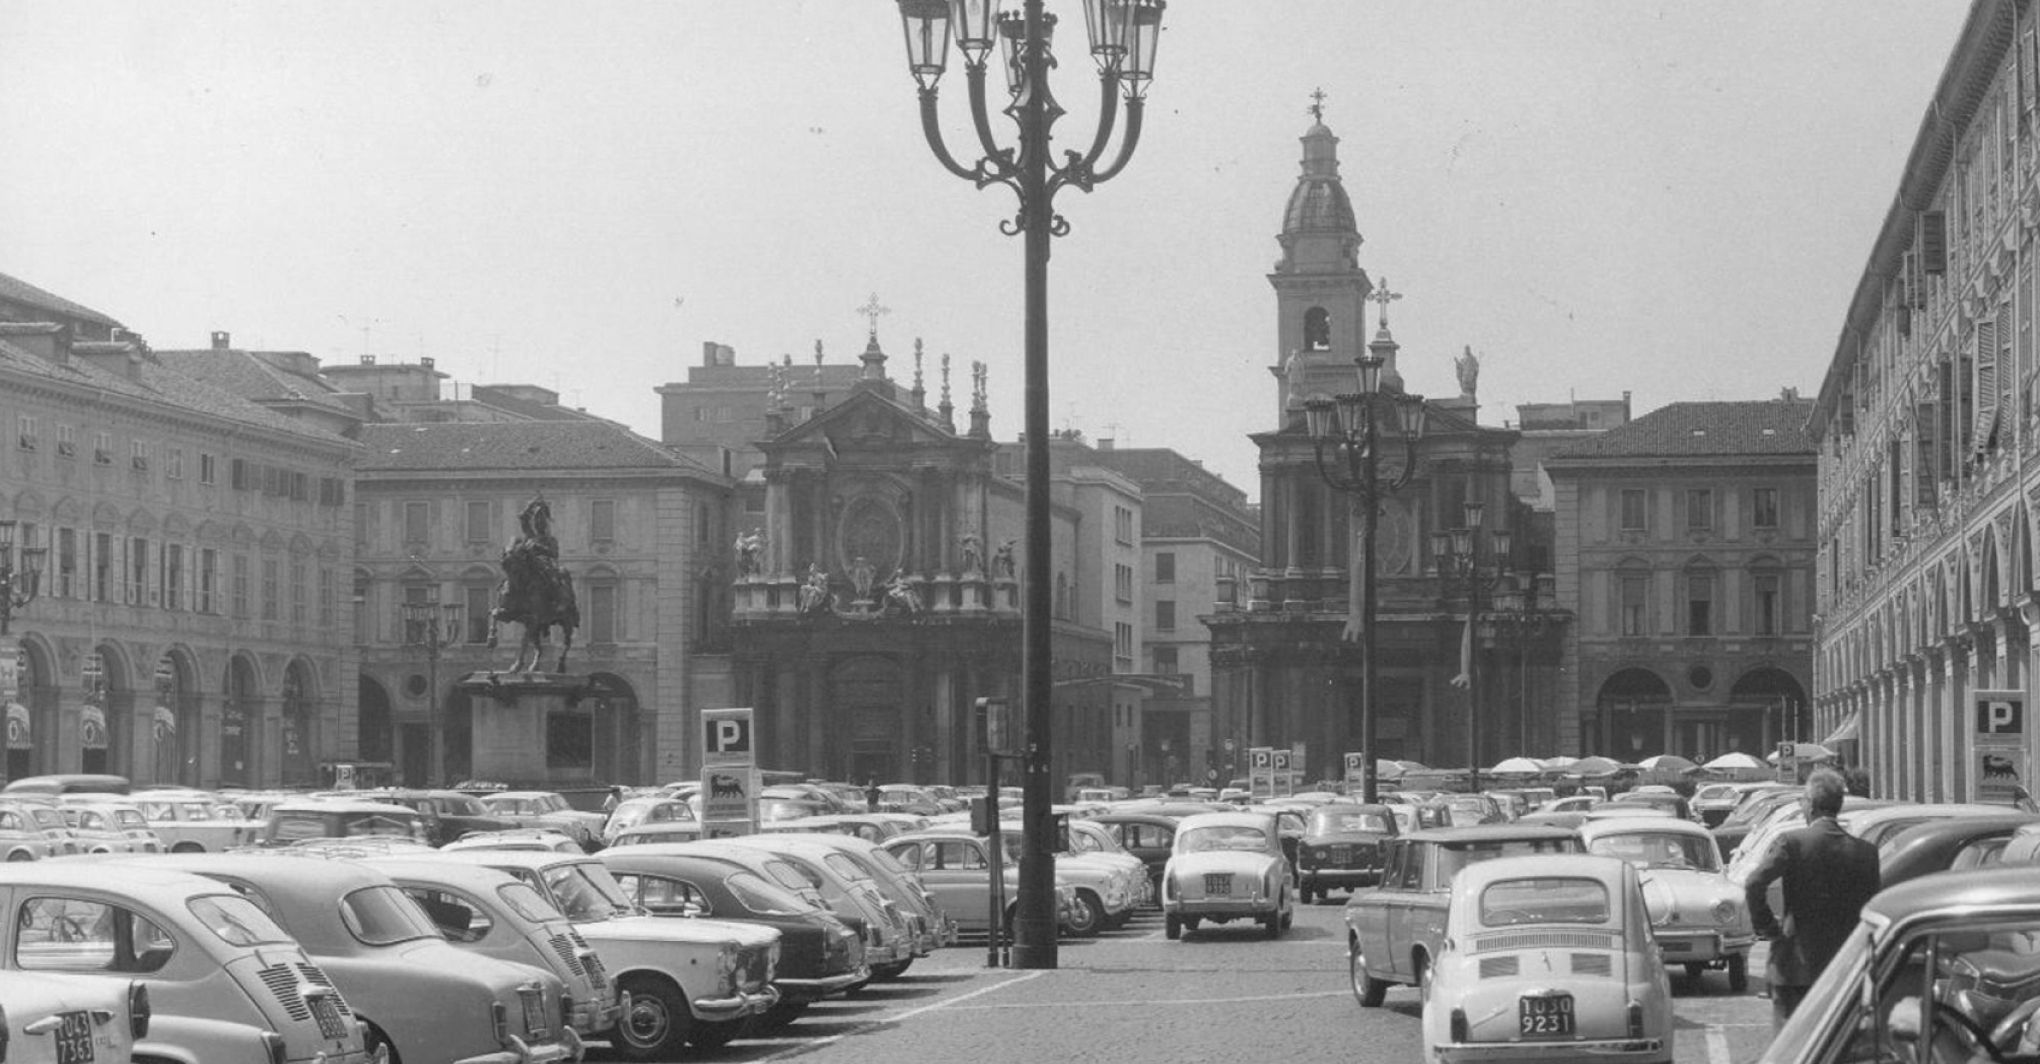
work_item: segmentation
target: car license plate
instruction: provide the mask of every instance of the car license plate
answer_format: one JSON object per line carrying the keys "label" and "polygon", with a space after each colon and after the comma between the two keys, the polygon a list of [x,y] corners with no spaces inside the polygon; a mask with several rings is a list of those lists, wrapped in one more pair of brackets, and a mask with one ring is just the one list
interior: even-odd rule
{"label": "car license plate", "polygon": [[1687,941],[1671,940],[1661,940],[1661,950],[1665,953],[1686,953],[1692,950],[1693,944]]}
{"label": "car license plate", "polygon": [[308,995],[307,1001],[324,1039],[346,1039],[349,1035],[349,1029],[340,1014],[337,1003],[327,994]]}
{"label": "car license plate", "polygon": [[1570,994],[1548,994],[1519,998],[1519,1032],[1524,1037],[1535,1038],[1569,1036],[1574,1032],[1574,1000]]}
{"label": "car license plate", "polygon": [[546,1032],[546,1022],[541,993],[521,993],[524,1023],[528,1034],[535,1036],[543,1036]]}
{"label": "car license plate", "polygon": [[1205,893],[1211,895],[1229,895],[1231,891],[1231,883],[1232,877],[1230,873],[1206,874],[1204,878]]}
{"label": "car license plate", "polygon": [[61,1024],[55,1033],[55,1056],[57,1064],[92,1064],[95,1058],[95,1050],[92,1037],[92,1022],[89,1014],[81,1011],[63,1014]]}

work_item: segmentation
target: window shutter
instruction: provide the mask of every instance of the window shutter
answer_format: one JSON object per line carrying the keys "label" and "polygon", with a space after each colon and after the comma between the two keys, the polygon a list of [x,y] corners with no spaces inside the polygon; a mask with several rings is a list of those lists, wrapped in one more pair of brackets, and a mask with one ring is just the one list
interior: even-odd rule
{"label": "window shutter", "polygon": [[1995,320],[1984,320],[1977,323],[1974,338],[1974,413],[1972,433],[1972,450],[1979,455],[1989,449],[1991,433],[1995,425],[2000,391],[1998,359],[1999,344]]}
{"label": "window shutter", "polygon": [[1921,270],[1926,274],[1937,275],[1945,274],[1947,270],[1947,236],[1945,211],[1922,211],[1919,216],[1916,238]]}
{"label": "window shutter", "polygon": [[1935,459],[1937,404],[1932,402],[1918,403],[1915,420],[1915,433],[1917,456],[1913,469],[1916,506],[1931,508],[1937,504],[1936,482],[1937,464]]}

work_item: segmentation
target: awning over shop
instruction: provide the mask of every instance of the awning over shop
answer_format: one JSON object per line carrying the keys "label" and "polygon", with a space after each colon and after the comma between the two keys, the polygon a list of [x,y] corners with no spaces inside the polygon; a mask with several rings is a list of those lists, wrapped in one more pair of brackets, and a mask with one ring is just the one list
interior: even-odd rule
{"label": "awning over shop", "polygon": [[1854,741],[1859,738],[1859,711],[1852,711],[1837,728],[1822,741],[1822,745],[1833,747],[1836,743]]}

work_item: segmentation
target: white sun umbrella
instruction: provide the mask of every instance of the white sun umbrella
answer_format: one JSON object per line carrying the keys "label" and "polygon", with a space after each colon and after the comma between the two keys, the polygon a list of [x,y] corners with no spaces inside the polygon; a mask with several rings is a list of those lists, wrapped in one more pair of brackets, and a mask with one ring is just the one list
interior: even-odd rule
{"label": "white sun umbrella", "polygon": [[1761,770],[1766,768],[1765,764],[1753,755],[1737,751],[1718,756],[1704,763],[1703,768],[1715,770]]}
{"label": "white sun umbrella", "polygon": [[1521,756],[1508,758],[1495,765],[1488,771],[1499,774],[1540,774],[1545,770],[1543,765],[1532,759]]}

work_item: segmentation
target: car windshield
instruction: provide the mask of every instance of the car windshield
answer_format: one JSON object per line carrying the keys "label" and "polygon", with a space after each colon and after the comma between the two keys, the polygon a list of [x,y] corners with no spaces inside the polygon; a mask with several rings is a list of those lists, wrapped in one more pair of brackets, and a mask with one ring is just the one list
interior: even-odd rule
{"label": "car windshield", "polygon": [[1371,832],[1384,833],[1393,830],[1382,813],[1374,811],[1320,809],[1313,813],[1309,829],[1311,834],[1324,834],[1354,832]]}
{"label": "car windshield", "polygon": [[294,944],[295,940],[256,905],[240,895],[205,895],[190,899],[186,907],[199,921],[224,942],[236,946],[250,946],[268,944]]}
{"label": "car windshield", "polygon": [[1581,848],[1575,836],[1552,838],[1487,840],[1442,847],[1437,855],[1439,868],[1439,883],[1448,883],[1457,872],[1470,865],[1498,857],[1531,854],[1580,852]]}
{"label": "car windshield", "polygon": [[119,809],[114,811],[112,815],[120,827],[124,829],[145,829],[149,826],[147,821],[137,809]]}
{"label": "car windshield", "polygon": [[498,896],[515,912],[528,921],[541,922],[562,919],[562,914],[540,894],[522,881],[502,884],[497,891]]}
{"label": "car windshield", "polygon": [[392,885],[377,885],[353,891],[341,899],[341,921],[357,940],[368,945],[387,945],[416,939],[442,937],[438,929],[410,897]]}
{"label": "car windshield", "polygon": [[144,801],[139,803],[139,807],[146,818],[152,821],[169,821],[178,819],[178,809],[176,803],[164,801]]}
{"label": "car windshield", "polygon": [[1606,923],[1610,917],[1610,900],[1606,885],[1598,879],[1575,877],[1533,877],[1495,881],[1482,890],[1479,901],[1479,921],[1488,927],[1559,923]]}
{"label": "car windshield", "polygon": [[1261,851],[1268,849],[1267,832],[1253,825],[1213,825],[1191,828],[1180,833],[1177,838],[1177,849],[1180,854],[1222,850]]}
{"label": "car windshield", "polygon": [[741,905],[753,914],[773,916],[806,914],[819,910],[799,895],[775,885],[748,871],[739,871],[725,878],[724,883]]}
{"label": "car windshield", "polygon": [[570,807],[562,796],[556,794],[540,795],[533,804],[540,810],[546,812],[553,812],[570,811]]}
{"label": "car windshield", "polygon": [[440,797],[439,802],[443,812],[449,815],[466,816],[486,816],[489,812],[477,799],[463,795]]}
{"label": "car windshield", "polygon": [[824,864],[837,874],[854,883],[861,882],[870,882],[876,886],[870,873],[853,859],[841,853],[832,853],[823,858]]}
{"label": "car windshield", "polygon": [[1638,832],[1606,835],[1594,839],[1588,846],[1588,852],[1619,858],[1641,868],[1662,869],[1690,869],[1710,872],[1719,870],[1719,850],[1712,837],[1685,833],[1650,833]]}
{"label": "car windshield", "polygon": [[545,884],[557,908],[568,918],[576,922],[604,920],[632,914],[634,907],[605,869],[575,862],[546,869],[543,874]]}
{"label": "car windshield", "polygon": [[30,810],[30,814],[40,828],[53,829],[62,828],[67,826],[63,815],[56,809],[49,807],[35,807]]}

